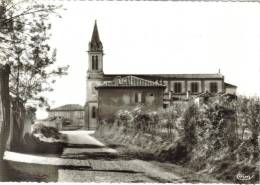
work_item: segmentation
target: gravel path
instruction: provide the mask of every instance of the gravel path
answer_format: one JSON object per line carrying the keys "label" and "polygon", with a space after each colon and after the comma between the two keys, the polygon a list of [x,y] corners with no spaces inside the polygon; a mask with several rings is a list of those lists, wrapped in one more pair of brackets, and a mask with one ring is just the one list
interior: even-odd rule
{"label": "gravel path", "polygon": [[[162,163],[154,161],[146,161],[134,158],[133,156],[129,157],[123,156],[116,150],[119,148],[113,149],[109,148],[93,137],[89,135],[89,132],[85,131],[73,131],[69,132],[62,132],[67,134],[69,143],[68,147],[64,149],[63,153],[60,157],[26,154],[5,151],[5,159],[11,162],[11,164],[19,170],[38,177],[40,174],[40,180],[47,182],[51,181],[66,182],[103,182],[107,183],[112,182],[116,183],[143,182],[153,183],[155,182],[172,183],[197,182],[208,182],[204,179],[200,181],[201,175],[196,178],[192,172],[184,171],[182,167],[167,163]],[[188,176],[185,174],[191,174]],[[194,179],[198,179],[195,182]]]}
{"label": "gravel path", "polygon": [[[58,181],[61,182],[115,182],[119,183],[124,182],[124,183],[131,182],[172,182],[179,183],[184,181],[181,177],[149,162],[144,161],[140,160],[125,160],[121,158],[117,155],[117,151],[113,149],[107,147],[102,143],[93,137],[89,135],[86,131],[75,131],[71,132],[64,132],[68,137],[69,143],[77,147],[71,147],[65,148],[62,157],[65,158],[70,158],[71,160],[80,159],[84,159],[89,162],[90,169],[85,168],[81,168],[63,167],[58,170]],[[86,147],[89,145],[90,147]]]}
{"label": "gravel path", "polygon": [[92,131],[63,131],[60,133],[66,134],[67,138],[67,142],[68,144],[81,145],[88,145],[100,147],[105,147],[105,145],[99,141],[89,135],[93,133]]}

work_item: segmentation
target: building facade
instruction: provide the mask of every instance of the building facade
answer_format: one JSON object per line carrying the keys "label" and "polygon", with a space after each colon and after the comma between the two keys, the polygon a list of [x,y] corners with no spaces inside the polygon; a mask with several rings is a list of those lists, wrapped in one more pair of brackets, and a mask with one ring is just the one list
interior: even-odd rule
{"label": "building facade", "polygon": [[127,77],[115,79],[111,82],[107,82],[101,85],[99,85],[95,88],[98,90],[98,104],[97,117],[107,120],[114,118],[116,112],[120,110],[133,110],[138,105],[142,105],[143,108],[151,110],[156,110],[163,105],[163,100],[164,90],[167,86],[157,83],[146,80],[133,76],[125,76]]}
{"label": "building facade", "polygon": [[[103,69],[103,55],[104,55],[102,43],[100,39],[96,22],[95,23],[91,39],[89,43],[88,57],[87,86],[87,96],[85,107],[85,122],[88,129],[95,129],[99,121],[105,114],[104,110],[109,111],[109,107],[105,108],[113,96],[118,95],[122,99],[124,95],[128,94],[128,96],[133,98],[135,92],[142,92],[141,88],[148,88],[132,84],[134,88],[127,85],[119,85],[112,87],[108,85],[130,78],[139,78],[140,84],[146,82],[163,85],[164,87],[161,103],[156,104],[156,107],[168,107],[176,101],[183,101],[197,96],[202,93],[208,92],[212,94],[217,94],[226,93],[226,91],[234,93],[236,92],[236,86],[224,82],[224,77],[221,73],[209,74],[104,74]],[[113,106],[122,107],[124,102],[118,100]],[[160,95],[155,96],[156,100],[160,101]]]}
{"label": "building facade", "polygon": [[85,124],[84,119],[84,109],[81,105],[75,104],[68,104],[52,109],[48,110],[48,120],[46,121],[50,122],[50,119],[56,119],[62,122],[61,128],[59,129],[65,129],[69,130],[70,128],[73,129],[79,129],[83,128]]}

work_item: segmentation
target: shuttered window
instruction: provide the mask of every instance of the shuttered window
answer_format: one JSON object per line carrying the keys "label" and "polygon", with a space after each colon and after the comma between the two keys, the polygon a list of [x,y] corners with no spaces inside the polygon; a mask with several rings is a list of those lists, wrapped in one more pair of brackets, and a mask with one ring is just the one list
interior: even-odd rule
{"label": "shuttered window", "polygon": [[218,87],[217,82],[211,82],[210,85],[210,92],[213,93],[217,93],[218,91]]}
{"label": "shuttered window", "polygon": [[174,85],[174,92],[177,93],[181,93],[182,88],[182,84],[179,82],[175,82]]}
{"label": "shuttered window", "polygon": [[137,93],[135,93],[135,103],[145,103],[145,97],[143,93],[139,92]]}
{"label": "shuttered window", "polygon": [[191,85],[191,93],[198,93],[198,82],[192,82]]}

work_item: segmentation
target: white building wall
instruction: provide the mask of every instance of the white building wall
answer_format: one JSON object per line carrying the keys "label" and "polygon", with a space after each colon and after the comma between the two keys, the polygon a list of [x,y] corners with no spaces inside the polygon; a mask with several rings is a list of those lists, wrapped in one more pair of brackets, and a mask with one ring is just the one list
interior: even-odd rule
{"label": "white building wall", "polygon": [[226,93],[231,94],[236,94],[236,88],[228,87],[226,87],[225,90]]}

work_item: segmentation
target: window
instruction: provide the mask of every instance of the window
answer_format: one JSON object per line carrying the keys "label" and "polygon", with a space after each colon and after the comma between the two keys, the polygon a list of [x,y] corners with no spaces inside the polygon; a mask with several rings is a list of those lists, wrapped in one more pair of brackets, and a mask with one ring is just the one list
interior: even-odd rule
{"label": "window", "polygon": [[198,82],[192,82],[191,85],[191,93],[197,93],[198,91]]}
{"label": "window", "polygon": [[174,82],[174,92],[177,93],[181,93],[182,88],[181,84],[182,85],[180,82],[176,82],[175,84]]}
{"label": "window", "polygon": [[135,103],[144,103],[145,102],[145,98],[143,93],[139,92],[137,93],[135,93]]}
{"label": "window", "polygon": [[96,66],[96,70],[98,70],[98,56],[95,56],[95,61],[96,65],[94,66]]}
{"label": "window", "polygon": [[93,106],[92,109],[92,118],[96,118],[96,107]]}
{"label": "window", "polygon": [[135,93],[135,103],[138,103],[138,93]]}
{"label": "window", "polygon": [[95,56],[92,56],[92,70],[95,70]]}
{"label": "window", "polygon": [[217,82],[211,82],[210,85],[210,92],[213,93],[217,93],[218,91],[218,89]]}
{"label": "window", "polygon": [[92,56],[92,70],[98,70],[98,56]]}

